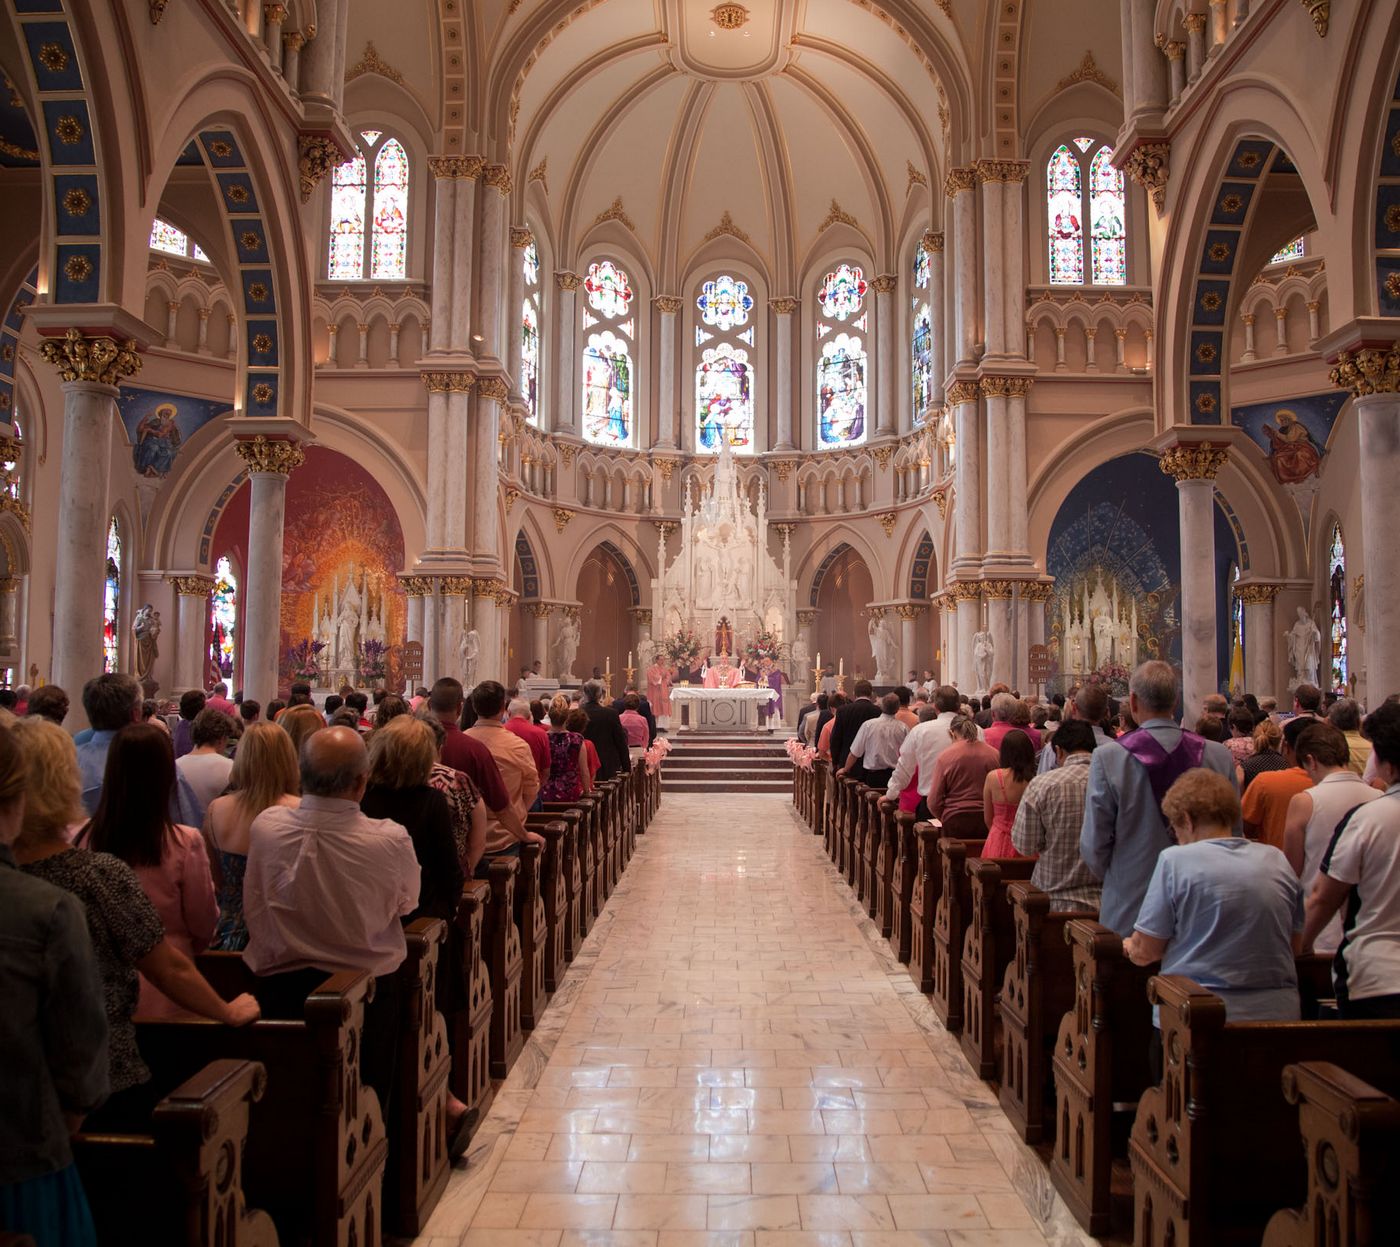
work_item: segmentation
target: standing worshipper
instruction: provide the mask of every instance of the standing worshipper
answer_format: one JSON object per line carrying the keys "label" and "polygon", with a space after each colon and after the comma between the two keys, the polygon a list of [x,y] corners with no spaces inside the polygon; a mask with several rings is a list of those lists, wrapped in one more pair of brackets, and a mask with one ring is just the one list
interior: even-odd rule
{"label": "standing worshipper", "polygon": [[851,774],[869,787],[883,788],[887,786],[898,762],[901,747],[910,729],[897,718],[899,700],[892,692],[881,699],[879,716],[861,724],[849,749],[847,760],[839,773]]}
{"label": "standing worshipper", "polygon": [[1076,718],[1066,720],[1047,747],[1059,754],[1056,768],[1032,780],[1023,793],[1012,829],[1012,845],[1019,854],[1038,858],[1030,880],[1034,886],[1050,895],[1052,910],[1095,910],[1100,902],[1102,885],[1082,861],[1079,845],[1089,781],[1091,755],[1099,745],[1088,721]]}
{"label": "standing worshipper", "polygon": [[983,797],[987,775],[998,766],[999,754],[979,739],[979,730],[975,722],[966,716],[956,715],[948,726],[950,744],[937,755],[927,802],[930,817],[942,821],[945,836],[968,839],[984,839],[987,833]]}
{"label": "standing worshipper", "polygon": [[1017,812],[1027,786],[1037,773],[1035,749],[1028,735],[1017,727],[1003,735],[998,752],[999,767],[986,776],[983,793],[984,817],[989,828],[982,855],[987,858],[1005,858],[1017,856],[1011,835]]}
{"label": "standing worshipper", "polygon": [[775,691],[776,699],[760,706],[758,711],[760,726],[765,726],[769,732],[773,732],[774,722],[782,722],[783,714],[783,689],[785,678],[782,672],[770,658],[766,657],[759,660],[757,685],[769,687]]}
{"label": "standing worshipper", "polygon": [[602,703],[604,687],[600,680],[588,680],[583,686],[584,697],[582,709],[588,721],[585,737],[594,744],[598,754],[600,766],[598,778],[605,780],[627,772],[630,766],[629,749],[626,733],[616,711]]}
{"label": "standing worshipper", "polygon": [[861,725],[868,720],[878,717],[882,711],[873,701],[873,687],[870,681],[862,679],[854,683],[854,701],[841,707],[835,714],[830,747],[833,768],[839,770],[844,766],[851,746]]}

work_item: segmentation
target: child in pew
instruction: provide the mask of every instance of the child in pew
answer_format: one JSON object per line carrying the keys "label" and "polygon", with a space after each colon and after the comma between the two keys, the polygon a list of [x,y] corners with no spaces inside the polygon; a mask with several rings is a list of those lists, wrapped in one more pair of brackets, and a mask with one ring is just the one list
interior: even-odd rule
{"label": "child in pew", "polygon": [[1170,786],[1161,806],[1178,842],[1160,854],[1132,934],[1124,943],[1124,953],[1138,966],[1161,961],[1161,974],[1186,976],[1221,997],[1230,1022],[1296,1020],[1301,1016],[1295,960],[1303,924],[1302,888],[1280,849],[1233,835],[1240,811],[1240,800],[1228,778],[1199,767],[1186,772]]}

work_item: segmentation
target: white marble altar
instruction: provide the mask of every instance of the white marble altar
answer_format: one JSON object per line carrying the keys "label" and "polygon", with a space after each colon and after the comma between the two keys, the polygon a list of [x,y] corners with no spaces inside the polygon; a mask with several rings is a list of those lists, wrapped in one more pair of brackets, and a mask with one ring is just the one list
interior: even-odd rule
{"label": "white marble altar", "polygon": [[757,709],[777,699],[777,691],[769,687],[721,689],[685,686],[672,688],[670,698],[673,710],[672,723],[681,732],[708,732],[759,731],[760,727],[757,716]]}

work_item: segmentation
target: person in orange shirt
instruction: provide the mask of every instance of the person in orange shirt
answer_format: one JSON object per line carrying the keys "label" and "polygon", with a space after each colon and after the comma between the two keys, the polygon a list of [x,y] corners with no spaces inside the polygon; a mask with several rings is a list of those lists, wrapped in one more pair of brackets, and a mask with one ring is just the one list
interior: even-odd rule
{"label": "person in orange shirt", "polygon": [[503,718],[507,705],[507,694],[503,685],[495,681],[483,681],[473,690],[471,698],[478,720],[465,734],[486,747],[495,761],[507,794],[507,807],[519,821],[514,824],[524,830],[523,836],[504,824],[494,812],[489,813],[485,854],[477,866],[476,877],[484,877],[492,857],[518,854],[520,843],[545,843],[542,836],[523,827],[525,818],[539,791],[540,780],[534,757],[528,745],[518,736],[504,726]]}
{"label": "person in orange shirt", "polygon": [[1256,776],[1245,792],[1242,804],[1242,815],[1245,836],[1283,850],[1289,804],[1294,796],[1311,788],[1314,782],[1298,764],[1294,749],[1301,732],[1318,721],[1308,716],[1298,716],[1284,724],[1282,751],[1287,765],[1285,769],[1264,772]]}

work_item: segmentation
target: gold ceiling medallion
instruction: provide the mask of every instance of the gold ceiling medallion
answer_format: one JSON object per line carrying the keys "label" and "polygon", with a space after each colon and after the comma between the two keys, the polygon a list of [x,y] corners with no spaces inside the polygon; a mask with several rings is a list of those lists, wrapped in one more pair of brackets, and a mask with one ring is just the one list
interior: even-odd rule
{"label": "gold ceiling medallion", "polygon": [[716,6],[711,12],[712,21],[721,29],[728,31],[737,30],[748,22],[750,17],[749,11],[741,5],[736,3],[723,3]]}

